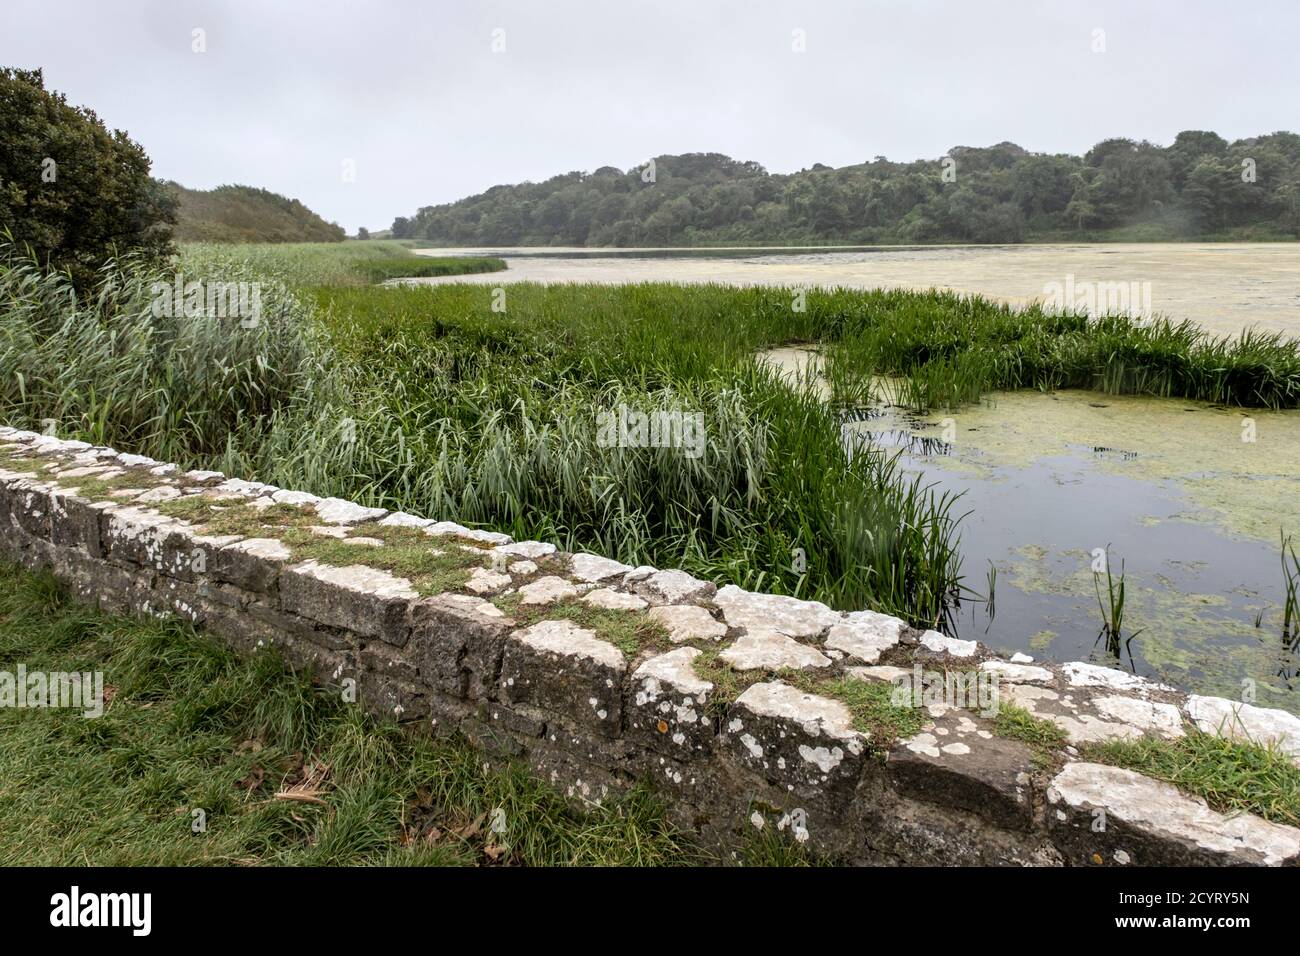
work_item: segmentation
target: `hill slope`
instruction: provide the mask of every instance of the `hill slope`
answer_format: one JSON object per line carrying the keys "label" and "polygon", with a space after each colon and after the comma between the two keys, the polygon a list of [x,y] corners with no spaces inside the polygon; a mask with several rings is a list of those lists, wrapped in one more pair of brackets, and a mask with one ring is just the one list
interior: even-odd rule
{"label": "hill slope", "polygon": [[1167,147],[1124,139],[1104,140],[1082,156],[1032,153],[1009,141],[985,148],[955,147],[943,158],[900,163],[881,158],[837,169],[819,164],[789,175],[769,174],[762,166],[713,153],[658,156],[652,166],[621,170],[606,165],[590,173],[570,172],[542,182],[499,186],[453,203],[422,208],[412,218],[396,218],[391,235],[450,245],[569,245],[610,246],[801,242],[896,243],[1111,239],[1143,240],[1300,238],[1300,135],[1280,132],[1230,143],[1213,132],[1184,131]]}
{"label": "hill slope", "polygon": [[335,242],[344,240],[344,229],[334,224],[328,223],[300,202],[263,189],[240,185],[226,185],[207,191],[189,189],[173,182],[166,184],[178,198],[177,224],[174,231],[177,239],[185,241],[238,242]]}

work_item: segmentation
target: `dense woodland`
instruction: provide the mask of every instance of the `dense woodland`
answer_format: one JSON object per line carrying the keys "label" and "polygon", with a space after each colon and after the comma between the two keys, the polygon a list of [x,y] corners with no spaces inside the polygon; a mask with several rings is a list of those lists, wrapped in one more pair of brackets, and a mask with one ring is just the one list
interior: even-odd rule
{"label": "dense woodland", "polygon": [[879,157],[866,163],[836,169],[820,164],[789,175],[769,174],[761,165],[710,152],[659,156],[650,164],[625,171],[607,165],[590,173],[572,172],[541,182],[499,186],[453,203],[421,208],[412,218],[396,218],[391,235],[451,245],[517,244],[615,246],[793,242],[898,243],[952,242],[1005,243],[1034,240],[1290,239],[1300,237],[1300,136],[1284,131],[1229,143],[1214,132],[1184,131],[1168,147],[1125,139],[1108,139],[1082,155],[1032,153],[1010,142],[984,148],[955,147],[943,158],[902,163]]}
{"label": "dense woodland", "polygon": [[170,182],[165,184],[174,194],[178,202],[175,238],[184,241],[242,242],[334,242],[344,240],[344,231],[340,226],[327,222],[299,201],[263,189],[240,185],[224,185],[208,191],[193,190]]}

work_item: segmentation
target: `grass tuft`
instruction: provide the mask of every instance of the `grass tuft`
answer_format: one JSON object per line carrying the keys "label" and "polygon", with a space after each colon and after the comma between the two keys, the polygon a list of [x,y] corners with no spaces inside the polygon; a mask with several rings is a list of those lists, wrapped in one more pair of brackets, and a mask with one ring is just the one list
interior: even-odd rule
{"label": "grass tuft", "polygon": [[1300,771],[1286,754],[1276,747],[1229,739],[1193,729],[1183,737],[1173,740],[1147,738],[1090,745],[1082,752],[1085,759],[1118,766],[1169,782],[1182,790],[1204,798],[1212,808],[1225,813],[1250,812],[1276,823],[1300,827]]}

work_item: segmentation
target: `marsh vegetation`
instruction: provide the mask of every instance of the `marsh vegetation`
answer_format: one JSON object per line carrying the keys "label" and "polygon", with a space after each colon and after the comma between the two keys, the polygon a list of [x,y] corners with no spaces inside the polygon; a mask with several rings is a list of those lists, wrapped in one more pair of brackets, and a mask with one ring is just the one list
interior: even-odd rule
{"label": "marsh vegetation", "polygon": [[[416,258],[400,243],[363,242],[316,246],[188,246],[177,267],[186,276],[261,281],[262,317],[252,329],[205,316],[159,320],[149,309],[148,289],[157,276],[144,264],[122,259],[105,268],[94,296],[79,297],[64,281],[11,254],[0,274],[0,305],[10,318],[0,339],[0,408],[9,422],[36,426],[53,419],[62,434],[272,482],[594,550],[633,563],[679,566],[718,581],[899,614],[919,625],[940,627],[965,589],[960,563],[960,500],[903,471],[887,448],[843,441],[844,425],[871,397],[877,375],[892,375],[917,410],[972,401],[989,389],[1089,387],[1122,394],[1176,395],[1250,406],[1293,407],[1300,403],[1300,347],[1279,336],[1250,334],[1218,340],[1189,325],[1052,314],[943,293],[672,286],[511,285],[499,295],[482,286],[378,287],[366,283]],[[675,446],[641,447],[600,440],[597,415],[619,407],[644,410],[685,409],[704,414],[708,440],[698,458]],[[793,383],[754,357],[763,350],[791,342],[821,342],[830,400],[810,379]]]}

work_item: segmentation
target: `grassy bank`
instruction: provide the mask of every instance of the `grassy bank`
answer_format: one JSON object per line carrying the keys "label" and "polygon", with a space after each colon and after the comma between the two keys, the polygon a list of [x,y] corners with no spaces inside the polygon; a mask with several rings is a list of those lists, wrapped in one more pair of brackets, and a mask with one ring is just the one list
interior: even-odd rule
{"label": "grassy bank", "polygon": [[989,391],[1031,388],[1046,391],[1075,388],[1115,394],[1181,398],[1235,406],[1282,409],[1300,407],[1300,343],[1279,333],[1247,331],[1236,337],[1215,337],[1191,322],[1139,321],[1122,315],[1099,318],[1048,313],[1037,307],[1021,309],[952,293],[842,290],[810,298],[810,310],[822,310],[835,325],[835,347],[830,349],[827,374],[841,399],[859,400],[871,374],[887,374],[904,380],[900,400],[919,411],[974,402]]}
{"label": "grassy bank", "polygon": [[393,278],[459,275],[505,270],[507,264],[502,259],[481,257],[426,257],[413,254],[407,243],[381,240],[349,241],[337,243],[236,244],[188,243],[183,246],[180,268],[187,273],[198,276],[216,276],[229,270],[241,274],[252,273],[279,280],[294,288],[314,286],[365,286]]}
{"label": "grassy bank", "polygon": [[[0,562],[0,661],[22,661],[30,671],[102,671],[108,704],[102,717],[87,720],[80,711],[0,709],[0,865],[667,865],[716,862],[668,826],[654,797],[644,790],[580,815],[518,765],[489,770],[467,744],[436,741],[373,722],[327,688],[314,688],[268,655],[242,662],[180,623],[111,619],[67,600],[51,577],[26,573]],[[794,849],[754,847],[748,862],[784,863],[799,858]]]}

